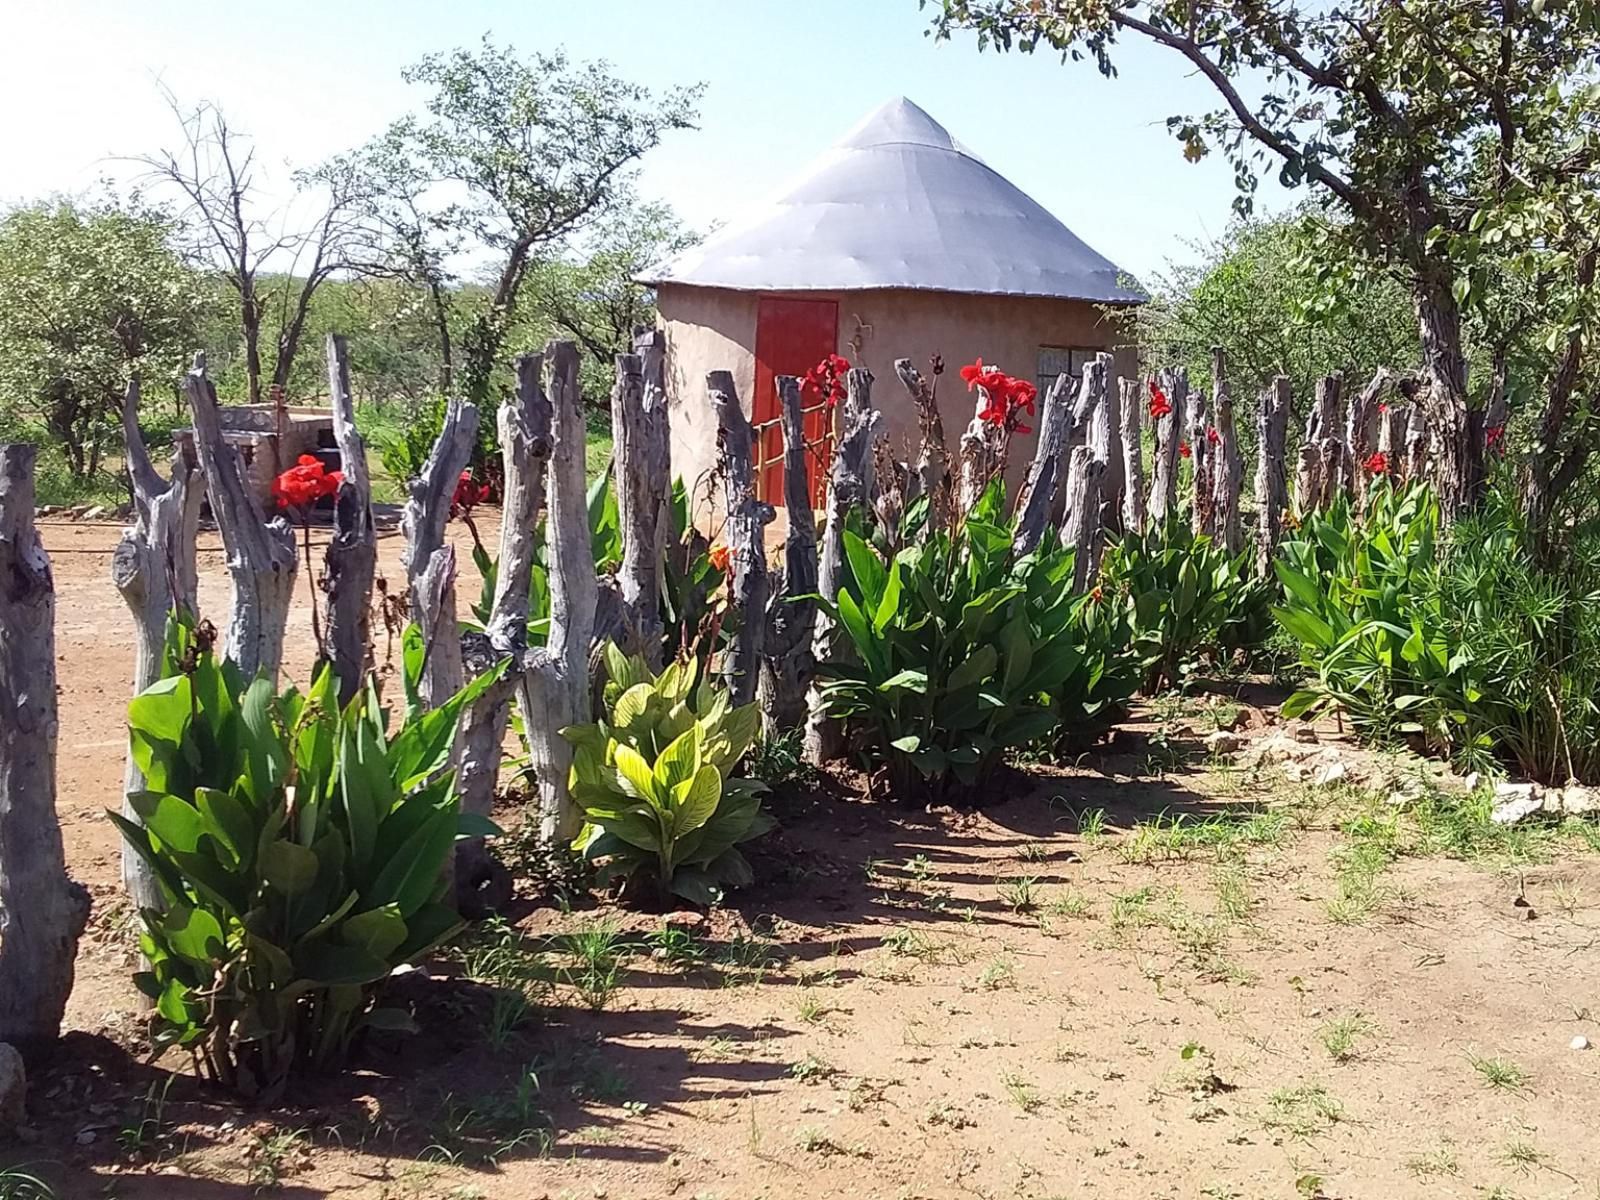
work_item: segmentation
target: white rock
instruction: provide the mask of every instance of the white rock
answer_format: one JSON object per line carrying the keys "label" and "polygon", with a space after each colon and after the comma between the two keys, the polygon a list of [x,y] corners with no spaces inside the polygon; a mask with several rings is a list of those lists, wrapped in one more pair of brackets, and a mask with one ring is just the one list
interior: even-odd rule
{"label": "white rock", "polygon": [[1561,791],[1561,801],[1562,811],[1568,815],[1584,816],[1600,811],[1600,798],[1593,789],[1577,784],[1570,784]]}
{"label": "white rock", "polygon": [[1332,786],[1346,780],[1349,775],[1348,767],[1343,761],[1335,760],[1323,764],[1317,769],[1313,778],[1314,784],[1319,787],[1325,787]]}
{"label": "white rock", "polygon": [[103,517],[107,510],[105,505],[95,505],[84,511],[80,519],[86,521],[92,521],[97,520]]}
{"label": "white rock", "polygon": [[0,1130],[11,1131],[25,1123],[26,1072],[21,1054],[11,1044],[0,1042]]}
{"label": "white rock", "polygon": [[1575,1051],[1587,1050],[1590,1046],[1589,1040],[1583,1035],[1575,1035],[1569,1044],[1570,1048]]}
{"label": "white rock", "polygon": [[1495,784],[1494,795],[1496,802],[1508,802],[1528,798],[1538,798],[1542,791],[1540,785],[1534,782],[1520,782],[1500,781]]}
{"label": "white rock", "polygon": [[1462,781],[1463,786],[1468,793],[1476,792],[1481,781],[1481,777],[1479,773],[1475,771],[1468,774]]}
{"label": "white rock", "polygon": [[1496,801],[1491,811],[1490,818],[1491,822],[1498,825],[1509,825],[1517,823],[1541,810],[1543,801],[1539,795],[1528,795],[1522,797]]}
{"label": "white rock", "polygon": [[1283,770],[1284,777],[1291,782],[1301,782],[1305,780],[1312,774],[1312,770],[1302,762],[1291,762],[1284,763]]}
{"label": "white rock", "polygon": [[1207,736],[1204,740],[1204,744],[1207,750],[1214,754],[1224,754],[1236,752],[1244,747],[1246,739],[1240,735],[1231,731],[1219,730]]}

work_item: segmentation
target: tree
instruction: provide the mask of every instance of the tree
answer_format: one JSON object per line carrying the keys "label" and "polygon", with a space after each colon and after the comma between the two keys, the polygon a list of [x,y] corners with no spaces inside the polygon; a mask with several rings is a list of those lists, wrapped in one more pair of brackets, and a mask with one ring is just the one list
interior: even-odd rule
{"label": "tree", "polygon": [[120,407],[130,374],[165,383],[181,375],[186,353],[193,350],[201,304],[201,283],[170,247],[171,225],[164,215],[135,201],[126,206],[104,199],[85,203],[56,200],[12,211],[0,220],[0,401],[20,425],[40,424],[58,446],[74,479],[85,480],[98,470],[107,447],[120,441]]}
{"label": "tree", "polygon": [[1349,291],[1333,305],[1309,254],[1320,223],[1314,214],[1297,214],[1273,220],[1237,220],[1218,239],[1192,245],[1197,260],[1169,267],[1152,281],[1152,302],[1126,311],[1134,323],[1138,340],[1154,362],[1186,366],[1193,385],[1208,385],[1212,346],[1222,346],[1235,385],[1256,390],[1267,388],[1276,375],[1287,375],[1301,412],[1309,402],[1317,379],[1337,370],[1363,382],[1380,367],[1403,369],[1415,364],[1421,350],[1407,292],[1387,275],[1375,273],[1352,282]]}
{"label": "tree", "polygon": [[[367,204],[363,188],[367,180],[354,156],[339,158],[295,176],[300,207],[296,214],[262,207],[254,148],[249,138],[233,128],[220,108],[207,102],[185,110],[169,92],[167,99],[181,130],[180,146],[137,159],[148,167],[153,183],[179,198],[185,246],[194,263],[224,278],[236,299],[245,366],[247,402],[258,405],[262,401],[264,370],[261,351],[264,330],[274,341],[270,383],[285,387],[291,375],[316,289],[350,266],[348,255]],[[271,269],[295,281],[297,286],[263,294],[262,274]]]}
{"label": "tree", "polygon": [[[479,49],[430,55],[405,72],[405,80],[432,88],[425,118],[403,119],[363,154],[368,177],[381,183],[374,224],[390,233],[390,260],[428,289],[437,308],[445,361],[454,364],[455,382],[468,399],[482,404],[490,399],[491,376],[531,264],[596,223],[629,188],[633,167],[670,130],[694,127],[700,87],[674,88],[659,95],[615,77],[604,63],[573,65],[561,50],[524,59],[486,39]],[[439,244],[452,230],[494,254],[486,297],[476,307],[458,348],[448,336],[447,283],[441,264],[452,247]]]}
{"label": "tree", "polygon": [[698,236],[685,229],[669,206],[656,202],[639,203],[629,198],[601,217],[567,252],[530,264],[524,285],[523,322],[538,332],[521,340],[534,346],[556,337],[575,341],[583,354],[584,395],[608,402],[616,354],[632,352],[635,328],[654,325],[656,313],[653,290],[635,281],[651,266],[696,244]]}
{"label": "tree", "polygon": [[1334,274],[1372,265],[1395,271],[1408,289],[1416,316],[1442,490],[1451,509],[1469,503],[1483,444],[1482,418],[1470,412],[1462,309],[1488,300],[1487,286],[1498,269],[1533,271],[1545,282],[1554,365],[1546,361],[1546,401],[1529,475],[1543,480],[1587,461],[1593,440],[1568,441],[1557,464],[1555,439],[1568,425],[1574,384],[1596,308],[1593,272],[1597,218],[1594,67],[1600,46],[1600,8],[1590,2],[1547,0],[1358,0],[1330,7],[1289,0],[943,0],[935,32],[975,29],[981,44],[1031,51],[1044,44],[1072,59],[1091,58],[1105,76],[1115,75],[1113,55],[1120,38],[1140,39],[1171,51],[1213,85],[1221,107],[1200,116],[1174,115],[1168,122],[1192,160],[1219,146],[1235,168],[1240,212],[1247,212],[1262,166],[1273,164],[1285,185],[1309,184],[1344,220],[1326,246]]}

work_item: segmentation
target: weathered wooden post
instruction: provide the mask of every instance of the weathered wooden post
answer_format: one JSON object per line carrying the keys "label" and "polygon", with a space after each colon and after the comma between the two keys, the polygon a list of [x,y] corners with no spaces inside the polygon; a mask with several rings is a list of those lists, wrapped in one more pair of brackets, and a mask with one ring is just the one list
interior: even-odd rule
{"label": "weathered wooden post", "polygon": [[1099,535],[1099,490],[1103,466],[1086,444],[1073,448],[1069,462],[1066,522],[1063,531],[1063,544],[1073,547],[1075,553],[1074,564],[1073,590],[1076,595],[1084,592],[1094,574],[1094,547]]}
{"label": "weathered wooden post", "polygon": [[1106,365],[1097,359],[1084,365],[1077,396],[1072,405],[1070,421],[1063,436],[1056,474],[1059,481],[1051,512],[1051,523],[1064,528],[1075,485],[1071,472],[1073,453],[1078,447],[1088,444],[1095,412],[1103,406],[1108,385]]}
{"label": "weathered wooden post", "polygon": [[742,408],[731,373],[719,369],[708,374],[707,383],[711,404],[718,421],[718,469],[725,509],[725,537],[730,563],[729,595],[731,603],[742,615],[733,645],[726,655],[724,674],[734,706],[741,706],[754,700],[760,674],[770,583],[765,551],[765,526],[775,518],[772,506],[757,499],[754,486],[752,430]]}
{"label": "weathered wooden post", "polygon": [[1260,578],[1270,578],[1282,530],[1283,516],[1287,503],[1286,438],[1291,406],[1290,379],[1279,374],[1274,380],[1272,387],[1262,394],[1257,417],[1258,457],[1255,488],[1258,517],[1256,570]]}
{"label": "weathered wooden post", "polygon": [[1124,482],[1122,513],[1123,527],[1129,531],[1143,532],[1146,522],[1146,502],[1141,439],[1142,421],[1138,379],[1122,379],[1121,384],[1119,443],[1123,459],[1122,475]]}
{"label": "weathered wooden post", "polygon": [[1352,398],[1347,415],[1344,462],[1341,483],[1347,493],[1354,499],[1364,502],[1368,472],[1366,464],[1376,448],[1379,402],[1385,389],[1391,381],[1390,371],[1380,366],[1373,378],[1360,394]]}
{"label": "weathered wooden post", "polygon": [[1183,440],[1182,427],[1188,401],[1189,388],[1186,369],[1162,371],[1159,383],[1152,377],[1151,384],[1159,386],[1171,410],[1154,421],[1155,442],[1154,473],[1150,502],[1150,520],[1158,530],[1178,513],[1178,489],[1180,449]]}
{"label": "weathered wooden post", "polygon": [[459,478],[468,465],[477,434],[479,415],[476,405],[454,398],[447,406],[441,429],[421,473],[408,483],[401,523],[406,542],[403,560],[409,583],[410,615],[422,635],[425,651],[418,694],[429,709],[440,705],[456,694],[464,684],[464,669],[460,642],[456,590],[457,565],[454,548],[446,540],[446,531]]}
{"label": "weathered wooden post", "polygon": [[1215,508],[1212,446],[1206,419],[1206,400],[1204,391],[1197,387],[1189,391],[1184,417],[1188,443],[1191,449],[1191,527],[1196,536],[1210,536],[1215,530]]}
{"label": "weathered wooden post", "polygon": [[36,446],[0,443],[0,613],[0,1041],[31,1057],[55,1042],[73,982],[76,948],[91,907],[87,891],[67,877],[56,805],[56,760],[58,725],[54,623],[55,603],[51,568],[34,523],[34,469]]}
{"label": "weathered wooden post", "polygon": [[1121,430],[1121,413],[1122,381],[1115,371],[1115,356],[1108,352],[1100,352],[1096,357],[1103,365],[1107,383],[1104,401],[1106,420],[1103,428],[1104,444],[1097,447],[1097,456],[1103,463],[1100,485],[1102,531],[1111,533],[1120,532],[1122,525],[1121,500],[1125,482]]}
{"label": "weathered wooden post", "polygon": [[817,614],[816,602],[802,597],[818,594],[818,551],[815,518],[811,504],[800,380],[781,374],[775,381],[781,405],[785,448],[784,489],[787,528],[783,569],[773,578],[762,650],[764,665],[759,688],[764,734],[770,740],[804,722],[807,689],[814,673],[813,641]]}
{"label": "weathered wooden post", "polygon": [[1072,420],[1069,375],[1060,374],[1045,399],[1034,454],[1017,500],[1016,511],[1018,515],[1013,542],[1015,554],[1029,554],[1040,544],[1054,508],[1058,489],[1066,489],[1066,479],[1057,477],[1065,463],[1062,451]]}
{"label": "weathered wooden post", "polygon": [[909,359],[898,359],[895,363],[896,372],[917,410],[920,434],[919,450],[913,469],[919,481],[920,494],[927,496],[929,501],[929,520],[933,528],[948,528],[953,524],[955,499],[950,470],[949,454],[935,392],[936,383],[931,385],[913,367]]}
{"label": "weathered wooden post", "polygon": [[1428,417],[1425,406],[1419,400],[1410,405],[1404,442],[1404,476],[1408,481],[1425,478],[1430,436]]}
{"label": "weathered wooden post", "polygon": [[1226,378],[1225,356],[1221,347],[1212,347],[1213,398],[1213,418],[1218,437],[1212,461],[1214,465],[1215,526],[1219,540],[1229,554],[1238,554],[1243,545],[1240,500],[1242,484],[1242,460],[1238,442],[1232,397]]}
{"label": "weathered wooden post", "polygon": [[[133,494],[133,524],[124,530],[111,562],[111,577],[133,616],[135,631],[134,695],[139,694],[159,679],[168,620],[177,611],[197,613],[196,543],[202,486],[192,446],[183,446],[174,456],[171,480],[163,479],[151,460],[138,426],[139,382],[129,382],[122,413],[127,467]],[[124,842],[122,849],[122,876],[125,889],[136,908],[159,908],[163,901],[149,865]],[[143,821],[125,797],[144,788],[144,777],[130,751],[125,768],[123,816],[137,824]]]}
{"label": "weathered wooden post", "polygon": [[248,678],[263,674],[276,681],[282,657],[283,641],[298,562],[292,529],[281,517],[268,520],[242,475],[236,453],[223,437],[214,388],[207,377],[204,353],[197,353],[183,385],[194,423],[194,446],[205,477],[207,495],[223,541],[232,585],[232,609],[224,641],[224,654]]}
{"label": "weathered wooden post", "polygon": [[326,343],[327,370],[335,440],[340,450],[342,480],[335,497],[333,532],[326,552],[323,588],[327,598],[327,650],[339,684],[340,703],[347,704],[360,691],[371,662],[370,618],[371,595],[376,567],[377,539],[371,504],[371,490],[364,440],[357,430],[346,341],[341,335],[329,333]]}
{"label": "weathered wooden post", "polygon": [[591,719],[589,657],[599,595],[587,515],[585,462],[586,430],[578,382],[578,353],[572,341],[556,341],[546,346],[547,390],[550,405],[552,450],[547,483],[547,544],[551,617],[545,649],[530,654],[519,697],[531,767],[539,789],[542,844],[551,849],[569,842],[577,833],[582,821],[568,789],[571,749],[558,730]]}
{"label": "weathered wooden post", "polygon": [[613,476],[623,548],[618,584],[628,626],[639,641],[637,648],[656,669],[662,665],[661,560],[671,490],[668,409],[664,385],[664,334],[654,329],[639,331],[635,338],[635,353],[617,356],[617,381],[612,395],[613,445]]}
{"label": "weathered wooden post", "polygon": [[[851,368],[846,377],[846,396],[840,418],[840,431],[832,461],[826,503],[824,532],[819,555],[818,594],[831,602],[836,601],[845,566],[843,536],[851,509],[865,506],[873,492],[874,443],[879,434],[881,414],[873,408],[871,397],[872,374],[863,368]],[[813,684],[808,693],[804,751],[807,761],[816,766],[839,756],[841,735],[837,722],[826,715],[818,688]],[[838,636],[828,615],[817,612],[813,642],[813,658],[820,663],[836,657]]]}
{"label": "weathered wooden post", "polygon": [[984,420],[980,414],[991,404],[989,392],[981,380],[976,385],[977,398],[974,408],[974,414],[959,441],[960,475],[958,493],[959,516],[971,511],[982,497],[1000,456],[1004,432],[1000,423]]}
{"label": "weathered wooden post", "polygon": [[[510,703],[520,684],[526,650],[532,573],[538,524],[546,490],[546,468],[552,454],[551,407],[542,387],[542,355],[520,355],[515,362],[516,389],[512,398],[499,407],[498,426],[504,469],[504,489],[495,588],[486,632],[492,657],[513,659],[505,674],[471,704],[462,717],[458,786],[462,811],[487,816],[493,805]],[[455,864],[458,899],[467,899],[489,876],[491,861],[481,838],[457,843]]]}

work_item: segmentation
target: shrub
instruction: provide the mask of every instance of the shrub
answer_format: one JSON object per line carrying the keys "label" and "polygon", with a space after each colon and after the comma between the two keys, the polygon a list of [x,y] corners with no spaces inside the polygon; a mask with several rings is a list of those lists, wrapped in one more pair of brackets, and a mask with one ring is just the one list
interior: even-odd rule
{"label": "shrub", "polygon": [[1126,596],[1131,606],[1134,645],[1146,663],[1145,692],[1175,685],[1192,672],[1202,652],[1218,656],[1230,647],[1258,645],[1262,639],[1270,601],[1268,589],[1252,576],[1250,550],[1231,556],[1208,536],[1195,536],[1186,519],[1174,518],[1160,528],[1125,533],[1108,549],[1102,567],[1101,586]]}
{"label": "shrub", "polygon": [[592,861],[605,860],[599,879],[651,877],[662,901],[674,894],[704,905],[715,901],[718,887],[748,885],[753,879],[751,868],[736,846],[769,830],[773,823],[760,807],[761,782],[728,777],[755,740],[760,717],[754,704],[732,709],[726,689],[706,679],[697,684],[698,662],[692,658],[676,661],[656,676],[641,657],[628,657],[608,643],[604,653],[609,677],[605,690],[606,719],[561,731],[575,749],[569,788],[587,821],[573,845]]}
{"label": "shrub", "polygon": [[1469,661],[1486,694],[1480,703],[1481,723],[1500,757],[1528,777],[1556,785],[1571,779],[1600,783],[1600,529],[1590,523],[1567,532],[1560,549],[1559,567],[1542,560],[1514,502],[1495,495],[1481,512],[1460,520],[1453,529],[1443,564],[1436,573],[1438,601],[1452,655]]}
{"label": "shrub", "polygon": [[340,711],[336,678],[325,666],[308,692],[275,693],[266,677],[247,682],[230,663],[214,660],[205,635],[174,621],[169,633],[165,677],[129,703],[130,750],[146,778],[146,790],[131,797],[143,827],[111,813],[128,842],[156,873],[166,910],[144,910],[141,949],[151,965],[135,981],[156,1003],[156,1043],[188,1048],[212,1077],[252,1098],[279,1097],[293,1072],[339,1062],[363,1029],[408,1029],[406,1013],[377,1005],[377,987],[398,965],[418,960],[460,925],[441,874],[457,837],[495,832],[486,821],[464,822],[447,763],[460,710],[494,675],[487,673],[446,705],[403,723],[391,739],[376,693],[370,688]]}
{"label": "shrub", "polygon": [[1097,595],[1072,595],[1073,554],[1049,536],[1036,552],[1014,559],[1010,532],[997,522],[1005,494],[997,481],[956,533],[923,531],[922,540],[897,551],[887,562],[865,539],[847,530],[844,537],[850,577],[828,609],[853,653],[852,660],[821,663],[822,695],[830,713],[846,722],[871,767],[886,769],[892,791],[908,796],[920,783],[937,801],[951,785],[969,790],[985,782],[1010,749],[1043,740],[1062,722],[1091,718],[1131,694],[1134,681],[1125,670],[1126,625]]}

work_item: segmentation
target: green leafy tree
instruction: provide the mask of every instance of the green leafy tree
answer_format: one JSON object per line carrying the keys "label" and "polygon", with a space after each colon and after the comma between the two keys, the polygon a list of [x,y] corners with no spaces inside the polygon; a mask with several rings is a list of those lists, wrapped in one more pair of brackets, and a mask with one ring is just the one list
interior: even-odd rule
{"label": "green leafy tree", "polygon": [[203,291],[200,282],[168,244],[172,228],[163,214],[134,203],[55,201],[17,209],[0,218],[0,418],[16,430],[41,429],[59,450],[73,479],[86,480],[100,469],[108,448],[120,442],[119,415],[129,376],[138,373],[155,385],[178,377],[194,344]]}
{"label": "green leafy tree", "polygon": [[654,325],[656,315],[654,291],[635,280],[652,265],[693,245],[699,237],[686,230],[668,205],[628,201],[609,211],[565,253],[531,265],[525,283],[519,324],[531,335],[521,339],[527,344],[540,345],[550,336],[574,340],[582,352],[584,395],[599,403],[609,394],[614,376],[614,356],[631,351],[635,328]]}
{"label": "green leafy tree", "polygon": [[[1537,365],[1545,401],[1530,440],[1527,507],[1542,513],[1557,481],[1581,472],[1593,449],[1592,412],[1574,401],[1596,315],[1595,250],[1600,223],[1596,131],[1600,6],[1575,0],[1359,0],[1333,6],[1277,0],[942,0],[934,28],[939,35],[975,29],[981,45],[1032,51],[1043,46],[1113,76],[1119,43],[1132,39],[1161,46],[1214,87],[1221,104],[1203,115],[1175,114],[1167,122],[1193,160],[1219,147],[1235,169],[1242,214],[1265,168],[1290,187],[1306,183],[1340,220],[1325,231],[1322,259],[1330,285],[1376,268],[1394,272],[1409,292],[1418,326],[1430,420],[1438,437],[1440,483],[1449,510],[1473,500],[1483,448],[1483,418],[1471,411],[1463,314],[1498,307],[1494,282],[1509,275],[1536,280],[1540,316],[1518,338],[1542,341],[1548,351]],[[1477,396],[1481,409],[1498,403],[1492,380]]]}
{"label": "green leafy tree", "polygon": [[1223,347],[1232,376],[1262,389],[1277,375],[1289,375],[1296,403],[1304,412],[1318,379],[1337,370],[1364,381],[1379,367],[1406,368],[1417,362],[1420,350],[1415,322],[1405,290],[1390,276],[1376,272],[1353,282],[1350,293],[1333,305],[1310,255],[1318,224],[1314,215],[1297,215],[1268,221],[1238,220],[1219,238],[1193,247],[1198,257],[1189,263],[1171,266],[1154,280],[1152,303],[1130,310],[1141,342],[1155,362],[1186,365],[1192,382],[1209,385],[1211,346]]}
{"label": "green leafy tree", "polygon": [[451,327],[447,306],[477,298],[450,290],[444,263],[452,251],[486,251],[494,257],[485,276],[488,286],[459,339],[443,337],[444,380],[480,403],[489,399],[493,371],[531,266],[600,220],[628,194],[635,164],[671,130],[694,127],[700,87],[674,88],[659,94],[616,77],[604,63],[572,64],[562,50],[523,57],[486,39],[480,47],[427,56],[405,72],[405,80],[432,89],[424,117],[405,118],[363,153],[368,178],[379,182],[371,225],[386,243],[390,264],[428,289],[442,334]]}

